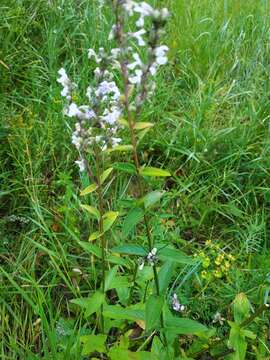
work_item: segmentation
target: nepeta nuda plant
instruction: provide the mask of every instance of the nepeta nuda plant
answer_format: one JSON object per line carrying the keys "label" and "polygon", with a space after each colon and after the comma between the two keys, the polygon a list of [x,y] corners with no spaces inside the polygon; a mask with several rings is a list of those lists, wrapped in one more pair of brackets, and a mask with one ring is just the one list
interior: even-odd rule
{"label": "nepeta nuda plant", "polygon": [[[148,208],[154,205],[163,196],[163,191],[146,192],[144,185],[147,177],[165,177],[171,174],[166,170],[146,166],[140,159],[138,149],[138,139],[142,132],[149,130],[155,124],[140,121],[143,106],[155,94],[155,78],[160,67],[168,62],[167,53],[169,49],[162,42],[162,36],[169,13],[166,8],[159,10],[144,2],[128,0],[112,0],[110,4],[115,15],[115,22],[107,38],[112,44],[109,54],[103,48],[88,50],[89,61],[96,63],[91,82],[84,92],[85,103],[79,105],[72,94],[79,91],[78,85],[71,81],[63,68],[59,70],[59,82],[63,87],[61,94],[66,100],[64,113],[67,117],[76,119],[75,128],[72,135],[72,142],[78,152],[77,164],[81,172],[87,172],[92,184],[82,191],[81,195],[94,194],[97,206],[87,204],[82,206],[98,219],[98,229],[90,235],[89,241],[100,241],[100,249],[91,243],[91,247],[81,244],[85,249],[101,259],[102,269],[100,289],[89,299],[79,299],[72,301],[84,308],[86,318],[95,313],[102,333],[108,332],[110,328],[104,319],[132,319],[143,318],[146,323],[146,331],[156,330],[166,350],[170,345],[172,328],[177,332],[180,320],[185,320],[185,326],[190,328],[187,333],[206,330],[201,324],[189,319],[183,319],[173,316],[170,309],[179,315],[185,308],[178,299],[176,293],[172,296],[168,295],[167,287],[173,274],[170,266],[171,262],[178,264],[191,264],[192,260],[175,249],[160,246],[153,237],[149,218]],[[117,267],[111,268],[106,276],[106,269],[110,267],[110,263],[118,263],[111,260],[110,251],[107,247],[106,235],[120,213],[105,208],[103,185],[113,169],[124,171],[135,176],[139,191],[133,201],[133,205],[126,215],[126,223],[133,228],[143,218],[143,227],[147,241],[147,251],[141,246],[144,244],[125,244],[112,249],[113,253],[139,256],[140,265],[135,261],[132,284],[128,283],[129,297],[125,309],[116,305],[109,305],[110,300],[106,296],[106,292],[112,287],[117,289],[117,281],[112,285],[112,278],[120,280]],[[145,295],[139,301],[136,313],[128,306],[136,301],[133,297],[138,271],[143,269],[144,263],[153,269],[154,291],[146,285],[144,291]],[[124,163],[112,163],[111,151],[131,151],[133,157]],[[123,128],[128,129],[131,144],[123,145],[128,140],[123,137]],[[160,260],[165,262],[163,269],[159,267]],[[111,164],[110,168],[104,170],[106,162]]]}

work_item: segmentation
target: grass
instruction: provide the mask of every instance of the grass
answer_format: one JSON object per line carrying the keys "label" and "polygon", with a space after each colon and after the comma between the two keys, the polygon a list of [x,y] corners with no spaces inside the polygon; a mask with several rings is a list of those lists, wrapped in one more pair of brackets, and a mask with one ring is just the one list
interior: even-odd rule
{"label": "grass", "polygon": [[[246,292],[255,307],[269,294],[269,207],[270,201],[269,72],[269,32],[270,28],[269,1],[254,1],[164,0],[155,2],[168,6],[172,14],[164,40],[170,47],[170,64],[159,76],[156,96],[143,112],[142,120],[150,120],[158,124],[140,143],[141,156],[149,164],[170,169],[177,176],[165,182],[164,187],[168,191],[161,204],[161,214],[157,215],[153,212],[152,225],[156,236],[162,241],[169,240],[190,254],[209,251],[205,243],[209,238],[226,252],[234,254],[238,260],[230,272],[230,278],[202,286],[196,269],[184,268],[180,274],[183,280],[180,289],[191,314],[204,323],[210,324],[214,313],[228,308],[237,293]],[[71,307],[69,300],[86,294],[97,287],[98,271],[93,260],[78,244],[78,240],[87,240],[92,224],[79,207],[79,189],[87,185],[88,179],[79,176],[73,163],[77,155],[70,143],[70,126],[63,117],[59,86],[56,82],[58,68],[64,65],[82,85],[86,85],[93,65],[87,60],[86,49],[107,44],[106,35],[112,23],[108,8],[102,14],[95,1],[73,0],[38,1],[2,0],[0,6],[0,121],[0,183],[0,231],[1,235],[0,252],[0,359],[81,359],[79,341],[72,342],[73,334],[86,331],[81,315]],[[114,177],[113,188],[115,192],[111,205],[121,207],[129,194],[127,187],[131,179]],[[119,244],[119,228],[111,233],[111,246]],[[80,267],[84,275],[81,279],[73,274],[72,268]],[[153,182],[153,187],[160,188],[160,182]],[[270,355],[269,338],[265,345]],[[58,342],[64,333],[64,343]]]}

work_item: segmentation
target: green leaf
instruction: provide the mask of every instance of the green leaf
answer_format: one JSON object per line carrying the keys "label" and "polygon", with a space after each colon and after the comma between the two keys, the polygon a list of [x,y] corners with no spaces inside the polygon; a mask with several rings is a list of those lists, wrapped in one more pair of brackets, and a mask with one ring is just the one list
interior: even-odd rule
{"label": "green leaf", "polygon": [[111,173],[113,170],[113,168],[109,168],[107,169],[102,173],[100,181],[102,185]]}
{"label": "green leaf", "polygon": [[88,186],[85,189],[80,192],[80,196],[84,196],[89,194],[93,192],[98,188],[97,184],[92,184]]}
{"label": "green leaf", "polygon": [[119,145],[113,148],[108,149],[107,152],[111,152],[120,151],[120,152],[131,151],[133,149],[132,145]]}
{"label": "green leaf", "polygon": [[146,303],[146,312],[145,310],[146,318],[146,330],[151,330],[158,327],[160,323],[160,317],[162,310],[164,299],[164,298],[159,296],[153,295],[151,295],[148,299]]}
{"label": "green leaf", "polygon": [[159,168],[151,167],[145,167],[140,169],[140,174],[144,176],[157,177],[166,177],[171,176],[170,172],[167,171]]}
{"label": "green leaf", "polygon": [[99,258],[103,257],[102,256],[101,249],[97,246],[96,245],[84,242],[78,241],[79,245],[86,251],[94,255]]}
{"label": "green leaf", "polygon": [[142,246],[138,245],[121,245],[116,247],[115,247],[110,250],[114,253],[116,253],[130,255],[144,256],[148,254],[147,253]]}
{"label": "green leaf", "polygon": [[105,353],[106,351],[105,342],[107,337],[108,336],[99,334],[100,335],[85,335],[80,337],[80,341],[83,345],[82,354],[82,356],[86,356],[89,355],[94,352],[98,352]]}
{"label": "green leaf", "polygon": [[104,294],[102,294],[102,293],[98,291],[94,293],[92,297],[88,298],[83,298],[75,299],[71,300],[72,303],[77,305],[85,309],[85,317],[87,317],[98,311],[102,304],[103,304],[105,300]]}
{"label": "green leaf", "polygon": [[134,321],[139,320],[144,320],[145,318],[145,311],[140,309],[128,308],[122,308],[121,306],[115,305],[108,305],[104,307],[103,315],[108,318],[117,319],[122,319]]}
{"label": "green leaf", "polygon": [[130,268],[131,264],[130,263],[127,259],[123,259],[125,258],[118,256],[120,255],[110,255],[107,257],[107,261],[110,263],[118,265],[124,266],[128,268]]}
{"label": "green leaf", "polygon": [[129,350],[119,347],[114,347],[112,348],[111,348],[108,354],[111,360],[156,360],[158,359],[153,358],[149,352],[143,351],[139,351],[133,352]]}
{"label": "green leaf", "polygon": [[168,288],[169,285],[174,272],[175,267],[175,263],[171,261],[166,261],[162,266],[159,271],[158,276],[160,288],[160,292],[163,293],[165,293]]}
{"label": "green leaf", "polygon": [[144,215],[144,212],[142,208],[137,207],[130,210],[124,220],[122,228],[123,238],[126,238],[134,228],[142,219]]}
{"label": "green leaf", "polygon": [[88,241],[90,241],[90,242],[95,240],[99,238],[104,234],[102,232],[101,234],[98,230],[97,232],[93,232],[89,237]]}
{"label": "green leaf", "polygon": [[207,327],[206,327],[200,323],[191,319],[174,317],[170,316],[172,317],[167,318],[165,324],[165,328],[170,331],[179,335],[181,334],[186,335],[190,334],[194,334],[202,332],[207,331]]}
{"label": "green leaf", "polygon": [[191,265],[195,263],[195,261],[191,258],[182,252],[176,249],[166,248],[162,248],[158,253],[158,257],[162,260],[168,261],[167,260],[182,264],[187,264]]}
{"label": "green leaf", "polygon": [[120,171],[132,174],[136,174],[136,168],[133,164],[129,163],[125,163],[123,162],[121,163],[117,163],[113,164],[113,168]]}
{"label": "green leaf", "polygon": [[109,211],[103,215],[104,222],[103,223],[103,231],[105,232],[109,230],[117,218],[119,214],[119,212]]}
{"label": "green leaf", "polygon": [[100,217],[100,212],[95,207],[88,205],[81,204],[81,207],[86,210],[86,211],[92,215],[94,215],[98,220]]}
{"label": "green leaf", "polygon": [[234,349],[236,351],[231,355],[229,355],[229,359],[234,360],[245,360],[246,358],[247,343],[245,339],[245,335],[243,334],[241,329],[239,325],[235,323],[231,322],[230,323],[231,329],[229,338],[228,345]]}
{"label": "green leaf", "polygon": [[104,288],[105,286],[105,291],[109,290],[110,288],[111,290],[111,284],[116,275],[118,270],[118,266],[114,266],[113,268],[109,270],[109,271],[106,275],[105,279],[105,283]]}
{"label": "green leaf", "polygon": [[149,208],[150,207],[160,200],[163,195],[164,195],[165,191],[153,191],[144,196],[143,200],[145,208]]}
{"label": "green leaf", "polygon": [[142,129],[150,128],[154,126],[154,124],[150,122],[138,122],[134,125],[134,129],[137,130],[144,130]]}
{"label": "green leaf", "polygon": [[122,118],[121,117],[118,121],[120,124],[128,128],[129,126],[129,125],[128,121]]}
{"label": "green leaf", "polygon": [[113,289],[118,289],[125,288],[125,289],[130,287],[132,286],[132,282],[130,280],[128,276],[116,276],[111,282],[108,290]]}

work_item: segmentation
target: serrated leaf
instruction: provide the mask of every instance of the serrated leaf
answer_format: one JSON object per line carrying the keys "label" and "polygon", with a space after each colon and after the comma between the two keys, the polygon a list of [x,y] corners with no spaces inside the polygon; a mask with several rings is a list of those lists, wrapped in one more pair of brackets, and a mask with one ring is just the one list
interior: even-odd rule
{"label": "serrated leaf", "polygon": [[104,222],[103,223],[103,231],[105,232],[109,230],[117,218],[119,214],[119,212],[109,211],[103,215]]}
{"label": "serrated leaf", "polygon": [[79,245],[86,251],[89,253],[93,254],[94,255],[99,258],[103,257],[102,256],[101,249],[97,246],[93,244],[86,243],[84,242],[78,241]]}
{"label": "serrated leaf", "polygon": [[115,147],[107,150],[107,152],[111,152],[120,151],[120,152],[131,151],[133,149],[132,145],[119,145]]}
{"label": "serrated leaf", "polygon": [[117,170],[132,174],[136,174],[136,168],[133,164],[129,163],[124,163],[124,162],[122,163],[117,163],[113,164],[113,168]]}
{"label": "serrated leaf", "polygon": [[191,319],[186,318],[170,317],[166,319],[165,326],[166,329],[179,335],[181,334],[186,335],[190,334],[194,334],[202,332],[207,331],[207,327],[206,327],[200,323]]}
{"label": "serrated leaf", "polygon": [[150,128],[154,126],[154,124],[150,122],[138,122],[134,125],[134,129],[137,130],[144,130],[142,129]]}
{"label": "serrated leaf", "polygon": [[82,352],[82,356],[86,356],[92,354],[90,353],[96,352],[105,353],[106,351],[105,342],[107,337],[108,336],[99,334],[97,335],[85,335],[80,337],[80,341],[83,345]]}
{"label": "serrated leaf", "polygon": [[143,200],[145,208],[149,208],[150,207],[160,200],[163,195],[164,195],[165,191],[153,191],[144,196]]}
{"label": "serrated leaf", "polygon": [[142,208],[137,207],[130,210],[124,220],[122,227],[123,238],[126,238],[129,234],[134,228],[142,219],[144,215],[144,212]]}
{"label": "serrated leaf", "polygon": [[92,215],[94,215],[98,220],[100,217],[100,212],[94,207],[89,205],[83,204],[81,204],[81,207],[86,210],[86,211]]}
{"label": "serrated leaf", "polygon": [[89,194],[93,192],[98,188],[97,184],[92,184],[88,186],[85,189],[80,192],[80,196],[84,196]]}
{"label": "serrated leaf", "polygon": [[176,249],[166,248],[162,248],[158,253],[158,257],[162,260],[168,261],[167,260],[182,264],[187,264],[191,265],[195,263],[195,261],[184,253]]}
{"label": "serrated leaf", "polygon": [[108,318],[117,319],[129,320],[133,321],[140,320],[144,320],[145,318],[145,311],[140,309],[128,308],[124,308],[120,306],[116,305],[108,305],[104,307],[103,315]]}
{"label": "serrated leaf", "polygon": [[158,327],[160,323],[160,316],[161,314],[164,301],[163,297],[155,295],[152,295],[147,299],[146,304],[146,308],[145,312],[146,316],[146,330],[151,330]]}
{"label": "serrated leaf", "polygon": [[101,234],[98,230],[97,232],[93,232],[89,237],[88,241],[90,241],[90,242],[95,240],[99,238],[104,234],[102,232]]}
{"label": "serrated leaf", "polygon": [[123,245],[112,248],[111,252],[116,253],[130,255],[144,256],[148,254],[147,253],[142,246],[138,245]]}
{"label": "serrated leaf", "polygon": [[171,175],[169,171],[158,168],[152,167],[145,167],[140,169],[140,173],[142,176],[159,177],[166,177],[171,176]]}
{"label": "serrated leaf", "polygon": [[101,306],[104,302],[105,300],[105,296],[101,292],[97,291],[90,298],[86,298],[72,299],[71,301],[72,303],[77,305],[84,309],[85,309],[85,317],[87,317],[98,311]]}
{"label": "serrated leaf", "polygon": [[107,169],[102,173],[100,181],[102,185],[111,173],[113,170],[113,168],[109,168]]}

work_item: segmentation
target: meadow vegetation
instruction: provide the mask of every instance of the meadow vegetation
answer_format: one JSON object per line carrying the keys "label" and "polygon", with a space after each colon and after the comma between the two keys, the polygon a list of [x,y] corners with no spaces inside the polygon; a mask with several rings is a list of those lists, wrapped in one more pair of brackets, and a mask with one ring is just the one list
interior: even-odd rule
{"label": "meadow vegetation", "polygon": [[[162,42],[169,47],[168,62],[158,73],[155,95],[143,108],[139,121],[154,123],[139,137],[138,156],[145,166],[166,169],[172,176],[143,178],[145,191],[153,195],[144,200],[152,238],[161,255],[154,267],[146,262],[142,271],[138,269],[138,261],[149,253],[147,233],[140,210],[134,210],[132,199],[140,197],[136,175],[127,164],[133,161],[129,152],[112,152],[104,164],[104,169],[113,167],[103,187],[104,202],[107,209],[116,209],[119,213],[106,234],[106,280],[102,279],[101,257],[98,238],[88,241],[90,235],[97,230],[95,215],[82,208],[82,204],[97,206],[97,196],[91,192],[82,198],[79,193],[91,183],[86,173],[80,173],[75,163],[77,152],[71,142],[74,121],[63,116],[64,104],[57,81],[59,68],[64,67],[75,82],[86,88],[96,65],[87,56],[87,49],[110,48],[108,38],[114,19],[111,8],[93,0],[1,0],[0,5],[0,243],[0,358],[4,360],[15,359],[139,359],[252,359],[263,360],[270,359],[269,315],[270,267],[269,215],[270,197],[269,75],[270,71],[270,3],[266,0],[161,0],[150,2],[159,7],[167,7],[171,13]],[[96,294],[104,280],[106,303]],[[157,297],[155,283],[156,274],[159,278],[161,296]],[[128,130],[123,130],[124,145],[130,143]],[[181,302],[181,312],[174,302],[176,298]]]}

